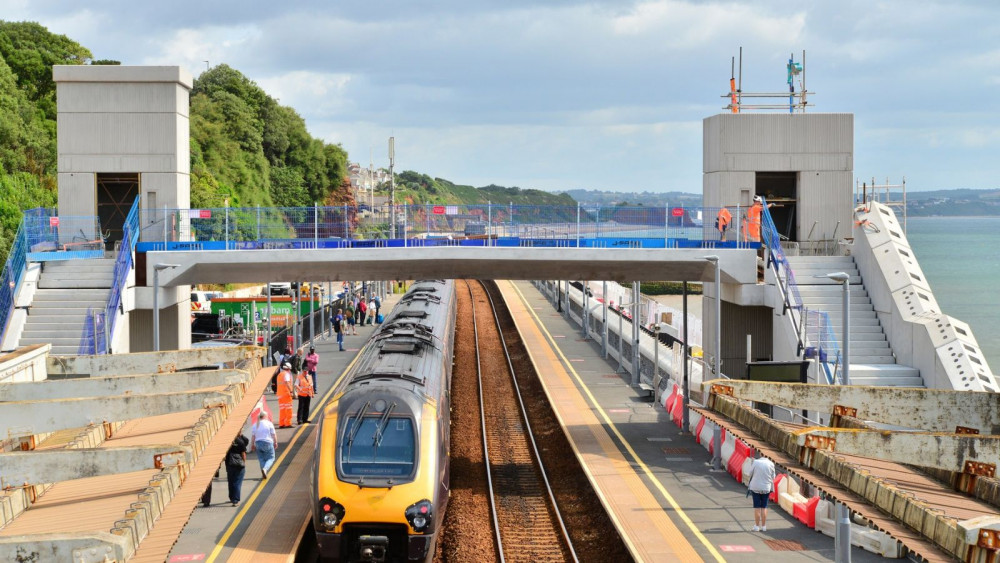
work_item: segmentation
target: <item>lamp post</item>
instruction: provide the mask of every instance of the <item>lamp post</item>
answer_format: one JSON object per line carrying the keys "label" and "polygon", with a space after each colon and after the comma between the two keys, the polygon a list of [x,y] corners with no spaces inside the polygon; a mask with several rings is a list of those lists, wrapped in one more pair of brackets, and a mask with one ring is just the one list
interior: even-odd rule
{"label": "lamp post", "polygon": [[829,273],[825,276],[843,285],[842,320],[843,324],[842,331],[842,372],[843,376],[842,380],[844,385],[850,385],[849,372],[849,368],[850,328],[849,324],[850,318],[850,299],[849,284],[850,276],[844,272]]}
{"label": "lamp post", "polygon": [[[717,378],[721,376],[720,366],[721,362],[721,289],[720,258],[716,254],[703,257],[714,265],[715,312],[714,319],[714,332],[713,377]],[[713,446],[712,469],[716,471],[721,470],[721,428],[716,424],[713,433]]]}
{"label": "lamp post", "polygon": [[159,275],[160,271],[179,267],[179,264],[158,263],[154,265],[154,283],[153,306],[153,351],[160,351],[159,326]]}
{"label": "lamp post", "polygon": [[720,366],[721,346],[721,287],[720,258],[716,254],[703,257],[714,265],[715,306],[714,325],[714,335],[715,337],[713,359],[713,377],[717,378],[721,376]]}
{"label": "lamp post", "polygon": [[[842,362],[843,384],[850,385],[849,375],[850,319],[849,313],[850,303],[849,282],[851,277],[845,272],[836,272],[825,275],[830,279],[842,284],[843,290],[842,320],[843,324],[842,347]],[[838,502],[837,506],[835,532],[835,562],[840,563],[851,563],[851,537],[850,512],[846,504]]]}

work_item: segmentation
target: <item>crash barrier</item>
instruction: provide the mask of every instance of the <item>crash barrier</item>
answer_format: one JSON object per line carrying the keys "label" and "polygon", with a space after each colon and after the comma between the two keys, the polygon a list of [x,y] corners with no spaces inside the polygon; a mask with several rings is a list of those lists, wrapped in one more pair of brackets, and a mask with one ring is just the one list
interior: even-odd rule
{"label": "crash barrier", "polygon": [[[811,529],[833,536],[833,504],[817,495],[808,497],[803,495],[801,485],[797,478],[786,473],[777,473],[769,500],[797,520]],[[734,479],[746,486],[750,480],[749,470],[756,453],[754,448],[723,428],[721,432],[721,464]],[[887,533],[869,527],[862,518],[862,522],[852,522],[851,540],[853,545],[888,558],[902,558],[906,552],[903,545]],[[713,436],[716,424],[696,410],[690,410],[689,421],[697,442],[710,453],[714,454]],[[682,425],[683,401],[683,387],[674,381],[667,381],[669,391],[662,394],[662,405],[678,428]]]}

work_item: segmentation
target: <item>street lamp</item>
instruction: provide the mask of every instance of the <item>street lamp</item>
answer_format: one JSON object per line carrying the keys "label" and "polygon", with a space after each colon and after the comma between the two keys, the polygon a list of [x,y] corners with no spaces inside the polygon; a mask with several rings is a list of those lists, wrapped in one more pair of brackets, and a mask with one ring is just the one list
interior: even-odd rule
{"label": "street lamp", "polygon": [[715,306],[715,340],[713,364],[714,377],[721,377],[720,367],[721,345],[721,289],[720,258],[716,254],[703,257],[714,265]]}
{"label": "street lamp", "polygon": [[[721,377],[720,365],[721,347],[721,289],[720,258],[716,254],[703,257],[714,265],[715,305],[715,325],[714,329],[715,336],[713,365],[714,377]],[[716,424],[713,433],[713,445],[712,470],[721,470],[721,428]]]}
{"label": "street lamp", "polygon": [[[849,313],[850,303],[849,285],[850,277],[846,272],[836,272],[825,275],[830,279],[842,284],[843,288],[843,308],[842,312],[843,332],[842,352],[841,357],[843,373],[843,385],[850,385],[849,371],[850,321]],[[835,562],[840,563],[851,563],[851,536],[850,513],[846,503],[838,503],[837,508],[835,531]]]}
{"label": "street lamp", "polygon": [[158,297],[159,291],[159,273],[163,270],[176,268],[180,266],[179,264],[158,263],[154,265],[154,283],[153,306],[153,351],[160,351],[159,326],[159,301]]}
{"label": "street lamp", "polygon": [[843,378],[842,380],[844,385],[850,385],[849,370],[849,352],[850,342],[849,309],[850,305],[849,284],[850,276],[844,272],[828,273],[826,277],[842,284],[843,288],[842,319],[843,324],[842,331],[842,349],[841,358]]}

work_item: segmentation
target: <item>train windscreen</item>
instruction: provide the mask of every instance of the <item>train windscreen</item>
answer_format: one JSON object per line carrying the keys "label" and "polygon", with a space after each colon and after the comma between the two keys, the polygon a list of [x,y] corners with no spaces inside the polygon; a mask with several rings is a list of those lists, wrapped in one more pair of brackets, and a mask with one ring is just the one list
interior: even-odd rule
{"label": "train windscreen", "polygon": [[415,444],[416,440],[412,418],[405,417],[394,417],[382,418],[375,416],[363,416],[358,426],[356,417],[352,416],[347,420],[340,444],[339,471],[344,477],[379,477],[390,478],[410,476],[414,470],[416,451]]}

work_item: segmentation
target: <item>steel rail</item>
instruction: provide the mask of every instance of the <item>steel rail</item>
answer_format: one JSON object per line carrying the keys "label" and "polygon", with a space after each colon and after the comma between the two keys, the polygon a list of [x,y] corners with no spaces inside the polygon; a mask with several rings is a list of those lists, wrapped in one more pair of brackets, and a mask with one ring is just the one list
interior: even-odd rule
{"label": "steel rail", "polygon": [[492,473],[489,455],[488,442],[481,373],[481,365],[478,332],[478,326],[475,308],[475,298],[471,284],[468,280],[464,280],[468,289],[473,313],[472,317],[474,332],[478,390],[482,438],[484,454],[484,458],[491,515],[493,523],[495,542],[500,563],[505,563],[501,535],[492,482]]}
{"label": "steel rail", "polygon": [[[494,318],[498,331],[517,400],[519,405],[524,428],[531,444],[535,460],[540,472],[556,520],[558,524],[564,541],[573,561],[578,563],[579,560],[566,527],[547,476],[547,472],[539,452],[531,425],[522,397],[521,392],[504,335],[503,330],[491,292],[484,281],[480,280],[482,286],[490,303]],[[478,343],[477,345],[477,359],[478,357]]]}

